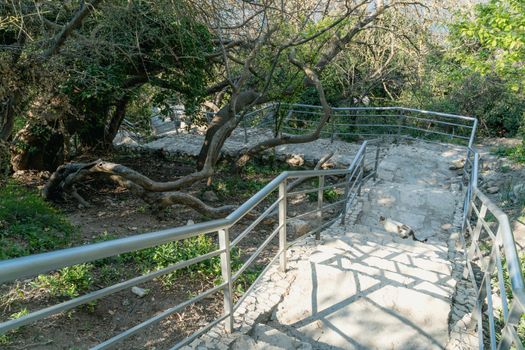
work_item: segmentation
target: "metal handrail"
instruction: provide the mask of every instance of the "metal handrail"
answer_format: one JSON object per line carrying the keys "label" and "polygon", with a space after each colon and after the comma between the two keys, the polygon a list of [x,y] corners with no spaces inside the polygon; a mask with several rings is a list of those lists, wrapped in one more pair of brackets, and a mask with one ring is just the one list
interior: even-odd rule
{"label": "metal handrail", "polygon": [[[187,226],[174,228],[98,243],[4,261],[0,261],[0,283],[36,275],[64,267],[92,261],[214,232],[218,234],[219,248],[214,251],[108,287],[0,324],[0,334],[15,328],[98,299],[138,284],[216,256],[220,256],[221,262],[222,283],[135,326],[98,345],[95,349],[104,349],[173,313],[213,293],[222,291],[224,296],[224,311],[222,315],[177,344],[175,348],[181,347],[218,323],[225,320],[226,330],[232,331],[234,311],[257,283],[252,284],[244,295],[234,305],[232,284],[257,258],[272,238],[279,236],[279,249],[264,271],[279,259],[282,272],[286,270],[286,250],[290,245],[286,237],[288,215],[287,210],[289,196],[305,194],[310,191],[288,191],[287,182],[293,178],[318,178],[317,194],[318,198],[317,208],[300,216],[315,215],[319,224],[309,232],[318,238],[321,230],[339,219],[344,223],[346,211],[350,208],[361,191],[364,182],[377,174],[379,155],[379,145],[375,153],[375,160],[369,160],[373,167],[367,166],[367,148],[374,143],[370,140],[362,143],[350,166],[346,169],[326,170],[286,171],[276,177],[262,189],[225,218]],[[479,153],[473,148],[478,122],[475,118],[401,107],[345,107],[331,109],[335,112],[388,111],[399,112],[398,120],[423,119],[404,115],[400,113],[414,113],[454,119],[457,123],[445,122],[435,124],[471,129],[468,136],[444,133],[451,137],[467,139],[464,178],[467,185],[464,207],[462,239],[468,252],[466,266],[478,293],[476,308],[473,312],[480,336],[480,348],[483,348],[483,322],[489,322],[489,340],[492,349],[507,349],[514,343],[519,348],[515,326],[525,311],[525,291],[517,252],[507,216],[478,189]],[[268,216],[275,214],[277,207],[278,225],[264,242],[248,259],[239,270],[231,272],[230,251]],[[504,323],[499,344],[497,342],[495,321],[493,311],[491,279],[497,271],[499,288],[505,300],[503,304]],[[230,241],[230,229],[270,195],[278,191],[277,199],[234,239]],[[292,110],[306,108],[303,112],[315,115],[320,106],[273,104],[247,114],[248,118],[265,113],[288,107]],[[323,195],[325,188],[345,187],[344,199],[326,205]],[[488,258],[480,253],[481,230],[488,230],[489,238],[495,243]],[[510,279],[513,298],[508,303],[503,281],[504,267],[504,257]],[[341,206],[339,214],[325,222],[323,217],[325,209]],[[398,132],[397,136],[409,139],[414,137],[402,134],[407,125],[395,123],[390,126]],[[497,218],[498,230],[493,233],[487,218],[489,212]],[[327,176],[344,177],[343,182],[326,185],[325,180]],[[334,120],[329,124],[331,139],[336,135]],[[475,270],[479,264],[482,269],[481,284]],[[487,319],[483,310],[486,303],[489,310]],[[465,233],[469,233],[471,238],[468,248]],[[285,113],[285,119],[291,117],[293,112]],[[474,226],[470,222],[477,215],[477,221]],[[383,135],[369,132],[365,135]],[[423,122],[435,122],[424,118]],[[461,120],[468,123],[463,126]],[[476,206],[479,201],[482,207]]]}
{"label": "metal handrail", "polygon": [[[287,213],[287,181],[291,178],[324,178],[328,176],[345,176],[345,181],[352,182],[354,190],[356,183],[361,187],[364,180],[362,176],[366,151],[369,142],[365,141],[361,145],[351,165],[346,169],[293,171],[284,171],[225,218],[217,220],[159,231],[40,254],[0,261],[0,283],[7,282],[44,273],[64,267],[93,261],[125,253],[214,232],[218,232],[219,249],[214,251],[167,267],[81,296],[28,314],[19,318],[0,323],[0,334],[50,316],[96,300],[122,290],[217,256],[221,257],[221,270],[223,283],[205,291],[97,345],[94,349],[106,349],[146,327],[209,295],[222,290],[224,295],[224,310],[223,315],[180,342],[174,348],[178,348],[219,322],[226,320],[226,329],[231,331],[234,323],[233,314],[236,307],[233,302],[232,284],[247,268],[255,262],[258,256],[275,236],[279,236],[279,249],[272,262],[279,258],[281,271],[286,271],[286,251],[289,245],[286,237]],[[269,236],[236,272],[232,273],[230,257],[231,249],[236,245],[260,222],[270,214],[278,206],[279,224]],[[230,241],[229,230],[277,189],[280,196],[254,222],[234,240]],[[318,234],[320,230],[334,222],[338,217],[322,223],[322,211],[334,204],[322,205],[322,194],[325,188],[324,181],[320,181],[317,191],[320,195],[316,211],[319,215],[320,225],[309,232]],[[343,198],[340,213],[346,213],[348,200],[354,195],[350,190]],[[376,167],[371,170],[372,174],[377,170],[377,160]]]}
{"label": "metal handrail", "polygon": [[[332,107],[332,114],[330,122],[323,126],[322,135],[334,141],[336,136],[370,136],[374,137],[391,136],[407,139],[415,139],[432,142],[426,138],[432,135],[436,138],[443,137],[455,139],[469,147],[473,145],[478,124],[477,119],[472,117],[394,106],[395,107]],[[321,117],[324,113],[321,106],[301,104],[281,104],[280,108],[287,111],[278,131],[292,133],[296,130],[298,132],[305,132],[302,128],[294,127],[286,124],[300,122],[307,123],[312,121],[314,125],[316,120],[304,120],[305,116]],[[354,132],[340,131],[341,127],[351,127]],[[375,130],[373,131],[359,130],[362,128]],[[395,112],[386,114],[379,114],[382,112]],[[364,121],[360,118],[373,118]],[[446,120],[440,120],[436,118],[446,118]],[[299,114],[301,119],[294,115]],[[439,130],[443,127],[447,130]],[[410,135],[416,133],[416,137]],[[445,128],[453,129],[451,131]],[[418,114],[416,116],[410,114]]]}
{"label": "metal handrail", "polygon": [[[470,175],[467,179],[467,188],[465,198],[462,235],[462,239],[466,254],[466,270],[477,293],[475,306],[472,314],[471,327],[477,327],[479,343],[479,348],[484,349],[487,343],[492,350],[508,349],[513,345],[519,349],[523,349],[523,345],[516,331],[517,326],[525,313],[525,286],[519,257],[517,251],[508,216],[489,198],[478,188],[479,168],[479,153],[472,147],[468,147],[465,165],[465,172],[470,171]],[[495,313],[493,297],[493,280],[497,280],[497,291],[502,302],[503,325],[500,330],[496,329]],[[496,220],[497,229],[495,233],[489,221],[489,214]],[[505,272],[510,280],[510,289],[505,283]],[[483,249],[487,244],[491,244],[490,253]],[[488,321],[488,335],[484,333]],[[488,238],[482,237],[482,232],[487,233]],[[470,246],[467,242],[467,233],[470,239]],[[512,298],[508,297],[508,292],[512,292]]]}

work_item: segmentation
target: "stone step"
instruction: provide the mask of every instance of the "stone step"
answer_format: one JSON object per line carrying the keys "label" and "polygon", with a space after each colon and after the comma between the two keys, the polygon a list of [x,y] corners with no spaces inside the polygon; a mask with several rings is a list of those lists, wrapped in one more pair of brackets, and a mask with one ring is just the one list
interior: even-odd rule
{"label": "stone step", "polygon": [[311,350],[312,347],[309,343],[303,342],[294,337],[284,333],[268,325],[262,324],[256,324],[252,331],[252,336],[245,335],[241,336],[232,344],[231,349],[234,350],[300,350]]}
{"label": "stone step", "polygon": [[376,246],[360,245],[346,237],[343,237],[325,241],[323,245],[317,247],[317,251],[322,252],[339,252],[339,254],[350,253],[357,260],[363,257],[386,259],[396,263],[413,266],[424,269],[428,271],[432,271],[444,274],[448,274],[452,273],[452,265],[450,261],[444,259],[442,255],[438,255],[431,251],[427,251],[415,253],[408,252],[405,250],[394,249],[386,245]]}
{"label": "stone step", "polygon": [[445,256],[448,252],[448,247],[446,242],[434,242],[431,244],[415,240],[411,237],[407,238],[403,238],[394,233],[384,231],[379,228],[369,228],[367,232],[360,231],[355,230],[354,227],[347,229],[339,227],[325,232],[332,233],[334,237],[343,239],[350,244],[369,245],[373,246],[378,245],[388,248],[400,249],[418,254],[425,253],[430,253],[433,255]]}

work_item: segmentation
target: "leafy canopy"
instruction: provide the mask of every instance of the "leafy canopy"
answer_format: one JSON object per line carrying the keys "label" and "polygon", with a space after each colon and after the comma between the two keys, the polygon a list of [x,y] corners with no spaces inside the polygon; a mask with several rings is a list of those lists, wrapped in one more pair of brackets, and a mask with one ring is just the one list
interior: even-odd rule
{"label": "leafy canopy", "polygon": [[507,81],[514,91],[522,90],[525,85],[525,0],[492,0],[485,4],[476,5],[474,18],[469,19],[465,17],[452,27],[452,34],[456,44],[461,45],[456,55],[464,65],[484,75],[493,73]]}

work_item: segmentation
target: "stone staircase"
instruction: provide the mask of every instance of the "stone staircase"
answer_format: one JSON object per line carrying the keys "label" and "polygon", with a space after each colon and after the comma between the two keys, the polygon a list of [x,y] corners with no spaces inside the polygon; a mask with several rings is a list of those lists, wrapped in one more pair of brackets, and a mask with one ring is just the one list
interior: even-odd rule
{"label": "stone staircase", "polygon": [[[295,277],[288,290],[274,309],[266,324],[255,324],[249,333],[233,342],[231,349],[445,349],[450,339],[450,322],[453,298],[457,281],[453,273],[456,244],[451,239],[451,233],[458,229],[463,193],[459,190],[460,174],[449,168],[451,162],[461,156],[461,150],[418,144],[417,146],[399,145],[391,148],[379,165],[377,181],[364,189],[352,221],[347,226],[335,225],[323,232],[323,239],[311,248],[309,254],[302,253],[288,273],[293,273]],[[388,232],[380,220],[382,216],[412,227],[416,239],[400,237],[396,232]]]}

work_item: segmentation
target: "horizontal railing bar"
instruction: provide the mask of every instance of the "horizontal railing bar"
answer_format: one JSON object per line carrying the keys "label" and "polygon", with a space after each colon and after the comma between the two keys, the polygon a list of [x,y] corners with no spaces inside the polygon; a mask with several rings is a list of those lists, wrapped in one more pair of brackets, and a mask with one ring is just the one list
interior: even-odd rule
{"label": "horizontal railing bar", "polygon": [[321,210],[329,209],[330,208],[340,204],[346,201],[346,199],[341,199],[343,200],[339,200],[323,206],[322,208],[321,206]]}
{"label": "horizontal railing bar", "polygon": [[313,229],[306,234],[304,235],[312,234],[322,230],[328,226],[332,224],[337,220],[339,219],[339,216],[337,216],[324,223],[316,228]]}
{"label": "horizontal railing bar", "polygon": [[[329,170],[313,170],[293,171],[289,171],[288,174],[290,178],[316,177],[320,175],[328,176],[335,175],[346,175],[349,171],[349,169],[331,169]],[[361,159],[362,155],[360,155]]]}
{"label": "horizontal railing bar", "polygon": [[210,329],[230,316],[229,314],[225,314],[220,317],[209,323],[191,335],[177,343],[177,344],[170,349],[171,350],[176,350],[191,342]]}
{"label": "horizontal railing bar", "polygon": [[[413,126],[402,125],[380,124],[349,124],[346,126],[357,127],[372,127],[389,128],[396,129],[400,128],[404,129],[421,131],[421,132],[437,134],[458,138],[469,139],[469,137],[456,134],[441,132],[429,129],[424,129],[419,127]],[[334,135],[338,135],[345,134],[344,132],[333,132]]]}
{"label": "horizontal railing bar", "polygon": [[276,177],[266,185],[259,191],[230,214],[226,218],[230,225],[231,226],[238,222],[243,216],[250,211],[268,196],[272,192],[278,188],[279,184],[289,177],[289,173],[285,171]]}
{"label": "horizontal railing bar", "polygon": [[[401,135],[398,137],[405,139],[413,140],[418,141],[434,144],[443,145],[447,145],[444,143],[439,141],[433,140],[428,140],[416,137],[409,136],[405,135]],[[446,136],[451,136],[449,135],[448,135]],[[458,145],[456,146],[461,146],[459,145]]]}
{"label": "horizontal railing bar", "polygon": [[[422,118],[417,117],[409,115],[390,115],[372,114],[374,115],[367,114],[362,115],[338,115],[333,117],[349,117],[364,118],[368,117],[377,118],[383,117],[384,118],[400,118],[425,122],[433,123],[443,125],[453,126],[461,128],[466,128],[473,129],[473,125],[465,124],[461,124],[432,119]],[[354,125],[353,123],[349,123],[343,124],[339,123],[335,123],[336,126]],[[373,124],[369,126],[375,126]],[[397,125],[396,123],[391,125]]]}
{"label": "horizontal railing bar", "polygon": [[55,314],[69,310],[77,306],[99,299],[117,292],[148,281],[166,274],[175,271],[220,255],[225,250],[217,250],[198,257],[183,261],[159,270],[122,282],[113,285],[84,295],[31,313],[16,319],[10,320],[0,324],[0,335],[9,331]]}
{"label": "horizontal railing bar", "polygon": [[317,208],[297,215],[292,217],[288,217],[288,219],[300,219],[308,216],[311,215],[315,214],[319,212],[320,211]]}
{"label": "horizontal railing bar", "polygon": [[440,135],[447,136],[455,138],[459,138],[467,140],[471,139],[468,137],[455,134],[449,134],[437,131],[408,126],[400,125],[401,126],[396,126],[399,128],[411,130],[421,131],[422,132]]}
{"label": "horizontal railing bar", "polygon": [[[332,111],[344,111],[348,110],[352,111],[367,110],[383,110],[387,111],[390,110],[394,110],[418,113],[432,115],[440,116],[448,118],[476,121],[477,119],[473,117],[437,112],[432,111],[409,108],[403,107],[390,106],[388,107],[332,107]],[[281,104],[281,106],[290,106],[308,108],[318,109],[322,109],[324,107],[316,105],[298,104]]]}
{"label": "horizontal railing bar", "polygon": [[88,262],[164,244],[177,240],[187,239],[195,236],[212,232],[228,227],[229,223],[227,219],[220,219],[187,226],[179,227],[143,234],[70,248],[12,259],[3,261],[0,261],[0,283],[35,275],[64,267]]}
{"label": "horizontal railing bar", "polygon": [[243,265],[234,274],[232,278],[232,281],[234,281],[244,272],[266,247],[271,241],[274,237],[275,238],[280,229],[284,226],[283,225],[279,225],[269,236],[257,249]]}
{"label": "horizontal railing bar", "polygon": [[517,254],[515,242],[512,233],[507,215],[498,207],[482,192],[476,187],[473,192],[477,195],[486,206],[491,213],[498,219],[502,232],[502,241],[510,277],[513,290],[525,290],[519,258]]}
{"label": "horizontal railing bar", "polygon": [[158,322],[165,318],[182,309],[192,304],[197,302],[214,293],[219,291],[225,287],[228,283],[222,283],[196,296],[189,300],[172,307],[149,319],[115,336],[92,348],[91,350],[99,350],[106,349],[118,342],[121,341],[146,327]]}
{"label": "horizontal railing bar", "polygon": [[[276,189],[280,183],[289,177],[307,177],[323,175],[343,175],[351,170],[345,169],[339,170],[318,170],[282,172],[263,188],[224,219],[216,220],[149,233],[96,243],[13,259],[0,262],[0,284],[14,279],[27,277],[68,266],[79,264],[112,256],[155,246],[212,232],[232,226]],[[363,145],[356,156],[362,155]]]}
{"label": "horizontal railing bar", "polygon": [[496,249],[496,264],[497,268],[498,284],[500,289],[502,308],[504,319],[507,319],[509,310],[508,309],[508,304],[507,293],[505,289],[505,285],[503,269],[502,261],[501,256],[500,249]]}
{"label": "horizontal railing bar", "polygon": [[346,185],[347,184],[343,182],[339,182],[339,183],[324,186],[320,188],[318,187],[313,188],[309,189],[301,190],[290,192],[287,193],[287,196],[292,196],[301,194],[305,194],[310,193],[317,192],[320,190],[332,189],[334,188],[341,187]]}
{"label": "horizontal railing bar", "polygon": [[[417,130],[427,133],[428,134],[437,134],[445,136],[452,138],[467,140],[468,140],[468,137],[455,134],[448,134],[439,132],[435,132],[417,128],[404,127],[402,127],[406,129]],[[350,136],[364,136],[385,135],[397,135],[394,133],[387,133],[383,134],[373,133],[351,133],[339,132],[335,132],[334,135],[339,136],[339,135]],[[400,137],[405,138],[411,138],[408,136],[404,135],[400,135]]]}
{"label": "horizontal railing bar", "polygon": [[249,233],[263,220],[265,219],[280,202],[285,197],[280,197],[271,205],[255,220],[241,233],[234,239],[230,245],[230,247],[234,247]]}
{"label": "horizontal railing bar", "polygon": [[401,107],[336,107],[332,109],[335,111],[348,110],[383,110],[387,111],[391,110],[404,111],[419,113],[423,114],[434,115],[448,118],[465,120],[474,121],[477,119],[476,118],[458,115],[437,112]]}
{"label": "horizontal railing bar", "polygon": [[241,304],[247,297],[255,287],[259,281],[277,260],[283,252],[286,252],[286,250],[279,250],[276,254],[262,271],[253,283],[239,299],[236,303],[233,308],[233,310],[237,310],[238,308]]}

